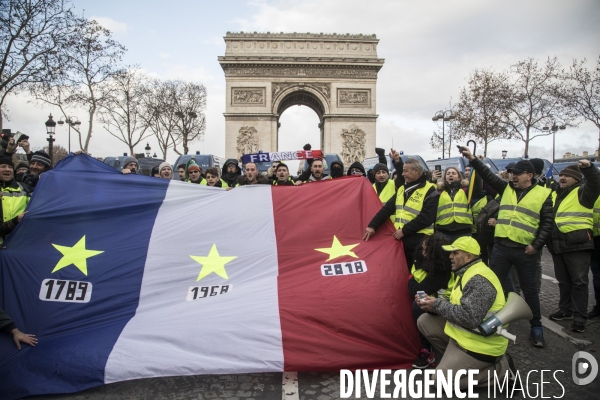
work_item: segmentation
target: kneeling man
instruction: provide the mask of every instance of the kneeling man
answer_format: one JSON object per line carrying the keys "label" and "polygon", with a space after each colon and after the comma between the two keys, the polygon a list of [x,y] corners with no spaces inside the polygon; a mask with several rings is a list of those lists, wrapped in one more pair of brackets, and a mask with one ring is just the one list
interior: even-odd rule
{"label": "kneeling man", "polygon": [[[493,376],[493,370],[502,381],[509,366],[509,356],[505,354],[509,342],[506,338],[496,334],[487,337],[476,334],[477,328],[489,313],[495,313],[504,307],[505,299],[502,286],[494,272],[479,259],[480,247],[475,239],[468,237],[460,237],[452,245],[442,246],[444,250],[449,251],[456,282],[448,300],[442,296],[436,298],[432,297],[416,298],[417,302],[422,309],[434,314],[423,314],[417,321],[418,329],[434,347],[437,359],[441,360],[437,368],[445,374],[451,369],[453,377],[459,369],[478,369],[480,373],[475,376],[479,387],[487,384],[488,372]],[[465,388],[469,385],[465,375],[461,381],[461,388]]]}

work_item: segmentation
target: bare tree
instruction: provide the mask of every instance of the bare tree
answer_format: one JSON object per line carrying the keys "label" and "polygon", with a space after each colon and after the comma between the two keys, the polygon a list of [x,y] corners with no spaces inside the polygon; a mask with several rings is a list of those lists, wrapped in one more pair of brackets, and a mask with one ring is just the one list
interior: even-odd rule
{"label": "bare tree", "polygon": [[[590,71],[586,67],[586,59],[580,62],[574,60],[568,72],[563,75],[564,80],[566,83],[560,94],[566,105],[583,118],[592,122],[600,130],[600,58],[599,56],[595,70]],[[600,155],[600,131],[599,134],[599,142],[598,151]]]}
{"label": "bare tree", "polygon": [[1,0],[0,5],[0,128],[2,128],[3,117],[7,116],[4,103],[8,95],[25,89],[28,85],[51,82],[62,73],[63,65],[59,59],[60,52],[70,44],[74,18],[69,4],[63,0]]}
{"label": "bare tree", "polygon": [[157,138],[164,157],[166,157],[166,151],[171,147],[178,155],[182,154],[177,147],[180,143],[183,148],[183,154],[187,154],[189,150],[189,144],[195,140],[203,138],[206,128],[206,122],[204,112],[206,108],[206,89],[201,83],[193,83],[176,80],[165,81],[155,80],[152,85],[152,91],[145,100],[146,109],[144,115],[145,122]]}
{"label": "bare tree", "polygon": [[197,83],[178,81],[174,81],[175,94],[173,98],[174,102],[172,110],[176,117],[176,126],[175,137],[181,141],[183,149],[183,154],[188,154],[189,150],[189,144],[195,140],[204,138],[206,127],[205,111],[206,107],[206,89],[204,85]]}
{"label": "bare tree", "polygon": [[507,82],[507,76],[501,73],[497,73],[491,70],[481,69],[473,72],[469,78],[467,86],[462,88],[455,113],[456,118],[454,127],[459,137],[472,139],[484,146],[483,156],[487,156],[488,144],[497,140],[513,138],[503,121],[501,117],[507,113],[506,104],[503,97],[503,89]]}
{"label": "bare tree", "polygon": [[[430,139],[430,146],[432,149],[440,151],[442,148],[446,149],[446,153],[441,156],[450,158],[452,154],[453,142],[455,150],[456,148],[455,146],[459,144],[459,141],[463,140],[466,136],[462,132],[456,129],[457,124],[455,120],[445,122],[444,131],[440,125],[434,130],[432,135]],[[443,140],[445,142],[444,147],[443,144]]]}
{"label": "bare tree", "polygon": [[70,116],[69,108],[80,107],[86,108],[88,115],[88,121],[87,128],[75,129],[79,140],[80,149],[87,153],[94,126],[94,120],[97,112],[108,100],[110,89],[109,83],[114,76],[121,71],[119,66],[126,49],[112,38],[111,32],[94,21],[80,19],[72,35],[72,43],[67,49],[63,60],[65,71],[58,84],[54,85],[45,84],[32,86],[31,91],[36,100],[59,107],[64,117]]}
{"label": "bare tree", "polygon": [[180,154],[175,147],[179,144],[173,134],[176,129],[176,117],[172,109],[173,102],[172,97],[175,93],[173,81],[163,81],[159,79],[153,79],[149,85],[149,89],[145,94],[143,98],[144,107],[141,116],[147,129],[156,137],[163,155],[163,159],[166,159],[166,154],[169,148],[173,148],[177,154]]}
{"label": "bare tree", "polygon": [[570,110],[560,100],[555,94],[562,91],[563,80],[558,79],[561,72],[557,58],[549,58],[541,68],[534,59],[531,58],[513,65],[509,77],[509,82],[504,86],[502,100],[506,106],[506,111],[502,118],[502,123],[507,129],[507,133],[516,137],[525,143],[524,156],[528,155],[530,141],[540,136],[548,136],[554,132],[548,130],[544,131],[542,127],[551,125],[556,121],[561,121],[564,125],[573,126]]}
{"label": "bare tree", "polygon": [[149,92],[148,79],[142,74],[134,68],[129,68],[114,75],[113,79],[109,83],[109,90],[99,112],[99,119],[107,131],[113,136],[124,143],[129,147],[129,153],[134,155],[134,147],[138,145],[144,139],[152,135],[142,117],[144,105],[144,100]]}

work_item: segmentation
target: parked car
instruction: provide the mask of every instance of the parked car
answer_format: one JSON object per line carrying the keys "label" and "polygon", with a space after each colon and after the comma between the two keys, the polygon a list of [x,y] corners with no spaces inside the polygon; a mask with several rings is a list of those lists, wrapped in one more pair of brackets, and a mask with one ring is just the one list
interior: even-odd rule
{"label": "parked car", "polygon": [[174,173],[172,179],[175,180],[179,180],[179,176],[177,172],[177,166],[181,164],[187,164],[188,161],[193,158],[198,166],[202,168],[203,174],[205,173],[207,168],[213,167],[217,167],[221,170],[226,160],[225,158],[217,156],[210,154],[201,154],[200,155],[198,151],[196,154],[192,154],[180,155],[173,166]]}
{"label": "parked car", "polygon": [[[431,170],[421,156],[417,155],[400,155],[401,159],[405,162],[409,159],[417,159],[426,171]],[[379,156],[374,157],[365,158],[362,165],[365,167],[365,171],[368,171],[373,168],[375,164],[379,163]],[[391,172],[395,170],[393,163],[393,161],[389,155],[386,155],[387,164],[388,168]]]}
{"label": "parked car", "polygon": [[[430,160],[426,162],[430,170],[434,170],[436,165],[440,166],[442,171],[449,167],[455,167],[464,174],[466,167],[469,163],[467,159],[463,157],[452,157],[450,158]],[[496,175],[498,173],[498,169],[494,163],[489,158],[485,157],[482,161],[484,165],[488,166]]]}

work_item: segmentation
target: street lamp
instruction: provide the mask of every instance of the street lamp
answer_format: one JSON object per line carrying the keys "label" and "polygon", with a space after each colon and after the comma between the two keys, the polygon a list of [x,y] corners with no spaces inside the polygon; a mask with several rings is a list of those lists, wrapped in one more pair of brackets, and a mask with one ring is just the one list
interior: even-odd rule
{"label": "street lamp", "polygon": [[73,116],[67,116],[65,120],[62,119],[66,117],[61,117],[59,121],[57,121],[58,124],[62,126],[65,122],[67,123],[69,127],[68,132],[68,151],[70,154],[71,150],[71,127],[74,126],[81,125],[81,121],[79,121],[77,117]]}
{"label": "street lamp", "polygon": [[552,132],[553,141],[552,152],[552,161],[554,164],[555,160],[555,135],[558,130],[565,130],[566,128],[566,124],[562,123],[562,125],[561,126],[560,122],[558,126],[556,122],[553,122],[553,124],[551,127],[545,126],[542,128],[544,132],[545,131],[551,130]]}
{"label": "street lamp", "polygon": [[150,148],[149,144],[148,142],[145,148],[145,153],[146,157],[150,157],[151,150],[151,146]]}
{"label": "street lamp", "polygon": [[445,121],[447,121],[454,120],[457,116],[453,115],[451,110],[441,110],[437,112],[436,113],[432,119],[432,121],[436,122],[441,119],[442,121],[442,158],[446,157],[445,156]]}
{"label": "street lamp", "polygon": [[505,159],[507,155],[507,150],[502,150],[502,158]]}
{"label": "street lamp", "polygon": [[52,115],[50,114],[48,119],[45,123],[47,133],[49,137],[48,136],[49,150],[50,164],[52,167],[53,151],[53,142],[56,140],[52,137],[55,133],[56,122],[53,119]]}

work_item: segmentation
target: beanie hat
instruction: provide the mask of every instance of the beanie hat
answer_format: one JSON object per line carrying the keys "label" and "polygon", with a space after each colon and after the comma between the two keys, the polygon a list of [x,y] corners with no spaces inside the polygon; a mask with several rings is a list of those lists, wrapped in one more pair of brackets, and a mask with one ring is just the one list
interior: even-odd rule
{"label": "beanie hat", "polygon": [[[123,165],[124,167],[130,163],[135,163],[138,167],[139,170],[139,164],[138,160],[135,157],[131,156],[127,156],[123,161]],[[32,160],[33,162],[33,159]]]}
{"label": "beanie hat", "polygon": [[530,160],[531,164],[534,166],[535,174],[537,175],[541,175],[543,171],[544,166],[544,162],[543,160],[538,158],[535,158]]}
{"label": "beanie hat", "polygon": [[18,170],[20,168],[25,168],[29,169],[29,165],[25,162],[19,162],[15,168],[15,170]]}
{"label": "beanie hat", "polygon": [[171,165],[167,162],[165,162],[161,163],[158,167],[158,170],[160,174],[160,172],[165,167],[169,167],[172,171],[172,169]]}
{"label": "beanie hat", "polygon": [[194,163],[190,163],[192,164],[188,165],[187,170],[188,172],[193,171],[200,171],[200,167],[196,164]]}
{"label": "beanie hat", "polygon": [[559,172],[559,176],[564,175],[576,179],[579,183],[582,179],[582,174],[578,165],[577,164],[573,164],[568,166],[561,171]]}
{"label": "beanie hat", "polygon": [[387,172],[389,175],[389,170],[387,166],[385,164],[379,163],[373,167],[373,173],[376,174],[378,170],[383,170]]}
{"label": "beanie hat", "polygon": [[50,167],[51,163],[50,158],[48,154],[42,151],[38,151],[34,152],[30,162],[34,162],[35,161],[43,164],[48,167]]}
{"label": "beanie hat", "polygon": [[14,164],[11,157],[5,156],[0,156],[0,165],[10,165],[14,170]]}
{"label": "beanie hat", "polygon": [[352,163],[348,169],[347,174],[348,176],[352,175],[351,171],[354,167],[355,168],[359,169],[362,173],[362,174],[366,176],[366,173],[364,167],[359,161]]}

